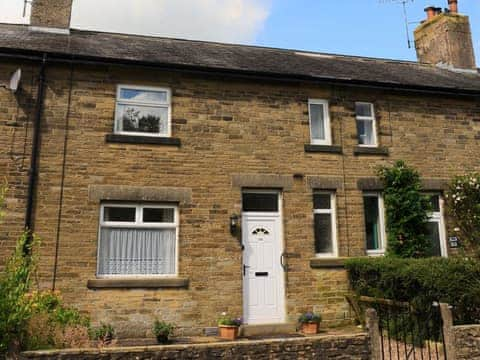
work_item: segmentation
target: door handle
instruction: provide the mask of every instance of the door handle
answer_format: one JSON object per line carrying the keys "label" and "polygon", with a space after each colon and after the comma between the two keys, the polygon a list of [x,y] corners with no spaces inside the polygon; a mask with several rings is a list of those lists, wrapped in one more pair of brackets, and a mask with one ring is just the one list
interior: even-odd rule
{"label": "door handle", "polygon": [[245,277],[246,273],[246,269],[249,268],[250,268],[250,266],[244,265],[243,266],[243,274]]}
{"label": "door handle", "polygon": [[288,270],[288,266],[285,261],[286,257],[286,253],[282,253],[280,257],[280,260],[281,266],[285,272]]}

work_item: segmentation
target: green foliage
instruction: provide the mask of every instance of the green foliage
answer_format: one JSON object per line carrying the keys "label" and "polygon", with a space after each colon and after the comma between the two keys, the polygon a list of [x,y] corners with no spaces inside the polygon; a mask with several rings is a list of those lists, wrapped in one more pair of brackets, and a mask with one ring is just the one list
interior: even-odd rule
{"label": "green foliage", "polygon": [[92,329],[91,333],[91,337],[95,340],[101,340],[103,341],[109,338],[113,338],[115,335],[115,331],[112,325],[102,323],[101,326],[95,329]]}
{"label": "green foliage", "polygon": [[154,335],[155,335],[159,342],[168,342],[169,338],[173,333],[175,328],[174,324],[169,323],[162,321],[156,320],[154,323],[153,328],[152,330]]}
{"label": "green foliage", "polygon": [[6,267],[0,275],[0,354],[5,353],[10,345],[15,342],[19,345],[25,336],[29,318],[31,317],[33,302],[26,296],[30,287],[35,266],[35,259],[31,257],[26,257],[23,252],[26,247],[30,251],[38,242],[34,236],[32,242],[29,241],[30,235],[25,232],[18,241],[14,252],[12,256],[7,262]]}
{"label": "green foliage", "polygon": [[242,323],[243,322],[241,317],[233,318],[229,316],[226,312],[223,312],[221,316],[218,321],[218,325],[229,326],[240,326]]}
{"label": "green foliage", "polygon": [[322,318],[320,314],[318,314],[311,312],[308,312],[301,314],[298,320],[298,322],[302,324],[307,323],[320,323],[322,320]]}
{"label": "green foliage", "polygon": [[446,196],[446,211],[458,236],[459,236],[462,247],[466,250],[468,254],[480,260],[480,173],[472,173],[465,175],[455,177],[450,184]]}
{"label": "green foliage", "polygon": [[453,306],[456,324],[475,324],[480,323],[480,262],[455,258],[403,259],[389,257],[385,258],[365,258],[349,259],[346,264],[351,285],[357,295],[391,299],[404,302],[410,302],[414,308],[420,312],[429,310],[434,301],[447,303]]}
{"label": "green foliage", "polygon": [[382,167],[379,171],[379,175],[384,185],[384,202],[386,214],[386,231],[388,235],[387,243],[388,245],[387,251],[388,255],[404,258],[417,258],[431,256],[433,253],[432,245],[427,236],[427,226],[428,214],[431,208],[428,197],[421,195],[421,187],[420,176],[416,170],[408,166],[402,161],[398,161],[391,167]]}

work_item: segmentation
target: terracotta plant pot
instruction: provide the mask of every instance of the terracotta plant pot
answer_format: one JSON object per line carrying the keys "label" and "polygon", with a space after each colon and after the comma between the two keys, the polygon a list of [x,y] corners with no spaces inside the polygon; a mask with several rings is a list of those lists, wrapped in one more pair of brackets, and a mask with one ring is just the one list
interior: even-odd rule
{"label": "terracotta plant pot", "polygon": [[227,340],[231,340],[232,341],[237,339],[238,335],[238,328],[237,326],[219,325],[219,334],[220,338]]}
{"label": "terracotta plant pot", "polygon": [[315,323],[317,322],[313,323],[302,323],[301,325],[301,329],[302,333],[309,335],[313,335],[318,333],[319,325],[319,323]]}
{"label": "terracotta plant pot", "polygon": [[169,342],[169,336],[164,334],[160,334],[156,336],[157,342],[159,344],[168,344]]}

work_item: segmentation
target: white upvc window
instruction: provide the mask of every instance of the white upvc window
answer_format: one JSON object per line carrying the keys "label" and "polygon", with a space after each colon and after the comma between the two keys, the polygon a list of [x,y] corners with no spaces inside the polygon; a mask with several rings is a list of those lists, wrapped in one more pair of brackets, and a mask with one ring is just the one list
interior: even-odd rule
{"label": "white upvc window", "polygon": [[372,147],[378,146],[377,139],[376,118],[375,120],[374,106],[372,103],[360,102],[356,102],[355,105],[357,132],[359,146]]}
{"label": "white upvc window", "polygon": [[368,255],[384,255],[386,248],[386,235],[385,228],[384,205],[383,198],[380,193],[372,192],[367,192],[363,194],[364,211],[365,227],[366,249]]}
{"label": "white upvc window", "polygon": [[178,274],[178,232],[179,224],[177,207],[173,205],[161,205],[126,203],[106,203],[101,205],[98,253],[97,276],[102,277],[109,277],[174,276]]}
{"label": "white upvc window", "polygon": [[429,215],[429,219],[427,225],[427,236],[430,240],[432,245],[433,255],[446,257],[448,256],[446,236],[444,219],[443,210],[444,204],[443,197],[438,193],[434,194],[427,194],[431,203],[432,211]]}
{"label": "white upvc window", "polygon": [[336,197],[334,192],[328,192],[323,191],[313,193],[314,213],[314,226],[315,252],[317,257],[338,257],[337,235],[336,212]]}
{"label": "white upvc window", "polygon": [[329,104],[327,100],[313,99],[309,99],[308,103],[309,107],[309,116],[310,128],[311,144],[316,145],[332,145],[331,136],[330,120],[329,111]]}
{"label": "white upvc window", "polygon": [[171,89],[155,87],[146,87],[126,85],[119,85],[117,89],[117,99],[116,104],[115,127],[114,132],[118,134],[144,136],[171,137]]}

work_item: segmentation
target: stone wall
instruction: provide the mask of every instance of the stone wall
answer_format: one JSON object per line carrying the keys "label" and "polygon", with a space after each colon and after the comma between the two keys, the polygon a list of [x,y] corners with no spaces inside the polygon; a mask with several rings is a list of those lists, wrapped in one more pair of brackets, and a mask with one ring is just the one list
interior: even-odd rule
{"label": "stone wall", "polygon": [[143,360],[152,359],[202,359],[206,360],[215,359],[250,359],[261,360],[274,359],[278,360],[317,359],[333,359],[366,360],[370,359],[368,337],[364,334],[352,336],[318,337],[295,339],[246,341],[233,343],[218,343],[195,345],[181,345],[159,346],[132,348],[118,348],[112,349],[106,348],[101,351],[95,349],[87,350],[43,351],[24,353],[22,359],[52,360],[59,359],[84,360],[105,359]]}
{"label": "stone wall", "polygon": [[[295,321],[301,312],[314,309],[321,313],[327,324],[343,322],[351,317],[343,296],[348,288],[345,270],[312,266],[311,260],[315,258],[312,193],[318,186],[336,189],[338,249],[340,258],[365,255],[364,220],[361,180],[375,177],[377,167],[402,159],[419,170],[424,178],[439,180],[479,168],[480,104],[470,99],[301,83],[282,83],[131,68],[74,66],[71,85],[70,68],[58,66],[47,68],[45,109],[42,128],[39,183],[35,211],[35,230],[41,238],[39,287],[50,290],[54,281],[68,303],[91,315],[94,322],[112,322],[120,336],[133,337],[147,335],[156,317],[177,324],[184,333],[201,333],[205,327],[215,326],[220,313],[224,311],[237,315],[242,314],[242,250],[238,239],[229,233],[229,217],[241,213],[241,183],[248,174],[274,175],[277,186],[283,187],[283,234],[289,269],[286,275],[286,311],[289,321]],[[90,193],[97,186],[123,188],[174,188],[189,196],[188,202],[180,201],[179,274],[189,288],[144,288],[88,289],[87,284],[96,277],[97,248],[100,200]],[[6,223],[0,228],[0,256],[5,259],[22,229],[37,68],[31,64],[11,63],[0,64],[0,82],[6,79],[19,64],[25,71],[22,91],[15,96],[0,87],[0,143],[5,151],[0,152],[0,174],[5,174],[11,185]],[[113,129],[117,84],[170,87],[172,91],[172,135],[181,141],[181,146],[106,142],[106,137]],[[309,98],[329,99],[333,144],[341,149],[341,153],[304,151],[310,140],[307,102]],[[355,100],[375,103],[379,144],[388,152],[364,154],[356,152],[357,140],[354,107]],[[61,197],[62,173],[64,177],[63,201]]]}
{"label": "stone wall", "polygon": [[456,348],[456,354],[457,360],[469,360],[480,359],[480,325],[467,325],[465,326],[455,326],[453,331],[454,331],[455,340]]}
{"label": "stone wall", "polygon": [[68,29],[70,25],[72,6],[72,0],[33,0],[32,5],[31,17],[30,22],[32,26],[47,27],[59,28],[64,29]]}

